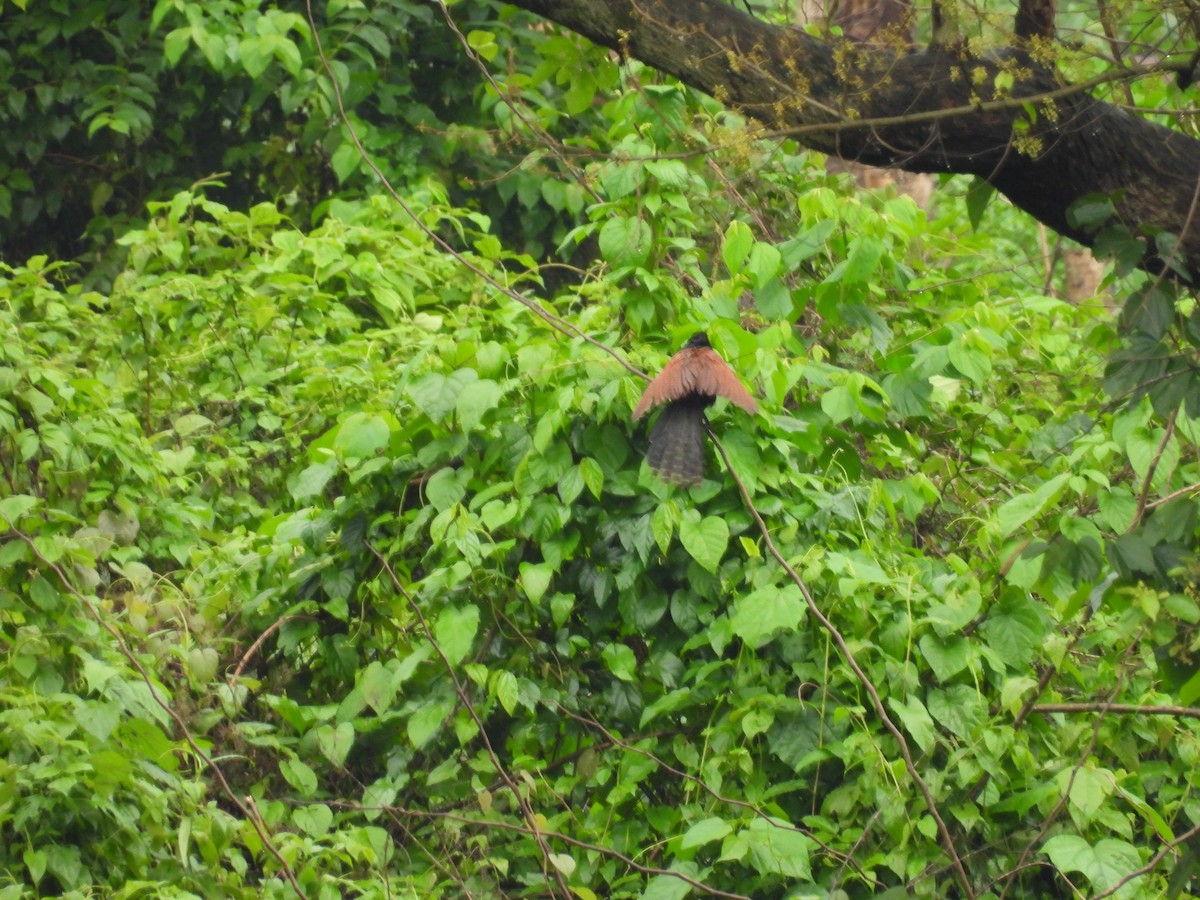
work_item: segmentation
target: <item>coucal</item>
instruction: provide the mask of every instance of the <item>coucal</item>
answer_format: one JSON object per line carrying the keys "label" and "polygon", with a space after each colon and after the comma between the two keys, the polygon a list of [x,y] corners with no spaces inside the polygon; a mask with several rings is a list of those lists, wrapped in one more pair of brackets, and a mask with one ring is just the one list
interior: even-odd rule
{"label": "coucal", "polygon": [[749,413],[757,413],[758,406],[736,375],[711,346],[705,332],[698,332],[693,335],[679,352],[670,359],[660,374],[648,386],[632,414],[635,421],[655,406],[666,404],[651,433],[647,461],[653,471],[666,482],[680,486],[692,486],[702,482],[704,471],[704,410],[722,395]]}

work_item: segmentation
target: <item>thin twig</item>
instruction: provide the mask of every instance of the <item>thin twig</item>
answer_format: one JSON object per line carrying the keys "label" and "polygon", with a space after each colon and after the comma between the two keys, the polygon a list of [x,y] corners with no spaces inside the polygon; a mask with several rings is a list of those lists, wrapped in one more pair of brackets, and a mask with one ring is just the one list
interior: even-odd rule
{"label": "thin twig", "polygon": [[573,895],[561,871],[552,862],[552,852],[541,830],[537,828],[537,816],[528,800],[504,767],[488,736],[487,730],[454,667],[436,639],[427,619],[412,593],[405,588],[389,562],[372,543],[367,542],[366,546],[379,562],[389,577],[395,591],[405,599],[420,623],[427,639],[439,657],[462,706],[474,722],[493,767],[506,784],[541,851],[543,872],[548,882],[552,871],[564,898],[569,898]]}
{"label": "thin twig", "polygon": [[1200,483],[1195,483],[1179,489],[1156,500],[1145,504],[1145,509],[1152,509],[1170,502],[1181,497],[1200,493]]}
{"label": "thin twig", "polygon": [[1164,434],[1147,469],[1138,498],[1138,504],[1130,525],[1125,533],[1130,533],[1139,525],[1145,514],[1152,481],[1167,446],[1174,435],[1176,419],[1178,408],[1170,413],[1165,424]]}
{"label": "thin twig", "polygon": [[1127,715],[1158,715],[1200,719],[1200,708],[1184,706],[1166,705],[1110,704],[1099,701],[1090,703],[1080,702],[1036,704],[1032,711],[1045,714],[1054,713],[1109,713]]}
{"label": "thin twig", "polygon": [[1143,866],[1128,873],[1106,890],[1094,896],[1091,900],[1102,900],[1117,893],[1124,886],[1136,878],[1154,870],[1158,865],[1172,850],[1186,842],[1200,835],[1200,823],[1198,823],[1168,843]]}
{"label": "thin twig", "polygon": [[7,517],[0,514],[13,533],[26,543],[39,562],[55,574],[65,589],[84,606],[95,621],[112,637],[121,653],[143,680],[154,702],[171,718],[183,739],[192,751],[211,771],[227,797],[245,819],[251,822],[267,850],[276,858],[292,888],[299,897],[306,897],[289,864],[273,843],[265,824],[255,809],[248,806],[233,790],[220,767],[196,742],[180,714],[162,697],[150,675],[137,658],[117,628],[104,617],[94,603],[73,585],[62,568],[42,555],[31,537],[17,527]]}
{"label": "thin twig", "polygon": [[[1113,22],[1113,10],[1106,0],[1098,0],[1098,16],[1104,34],[1109,44],[1113,59],[1119,68],[1126,65],[1120,42],[1116,34]],[[1123,85],[1127,103],[1132,105],[1136,102],[1130,86],[1127,81]]]}
{"label": "thin twig", "polygon": [[832,133],[944,120],[975,114],[1023,109],[1027,104],[1036,104],[1084,93],[1102,85],[1175,70],[1181,67],[1166,62],[1150,66],[1132,66],[1124,70],[1106,73],[1068,86],[1031,95],[984,101],[948,108],[861,119],[846,119],[775,129],[764,132],[765,137],[792,137],[809,134]]}
{"label": "thin twig", "polygon": [[574,166],[564,155],[562,145],[556,141],[542,128],[527,116],[524,109],[510,97],[508,92],[497,83],[484,62],[472,47],[454,20],[446,3],[438,2],[446,24],[459,41],[460,46],[501,100],[525,126],[571,174],[580,187],[591,196],[594,202],[601,203],[601,198],[591,186],[584,173]]}
{"label": "thin twig", "polygon": [[262,632],[242,657],[229,678],[230,687],[235,686],[237,681],[248,662],[257,652],[268,637],[280,628],[283,624],[304,617],[292,615],[283,615]]}
{"label": "thin twig", "polygon": [[393,186],[366,150],[345,109],[342,93],[320,39],[311,0],[306,0],[306,12],[318,56],[328,77],[342,122],[362,159],[375,175],[386,191],[420,231],[437,246],[489,286],[524,306],[560,333],[585,341],[610,356],[634,375],[648,381],[648,376],[612,348],[587,334],[571,322],[544,308],[532,299],[502,283],[467,258],[434,230],[429,227]]}
{"label": "thin twig", "polygon": [[836,643],[840,653],[868,694],[877,715],[898,744],[907,772],[922,793],[927,810],[936,824],[942,844],[951,861],[965,896],[971,900],[976,897],[969,877],[955,846],[954,838],[944,820],[930,789],[917,770],[911,751],[901,730],[887,713],[877,690],[857,661],[842,634],[816,603],[800,575],[777,548],[765,523],[720,441],[710,427],[706,426],[707,432],[725,463],[741,495],[745,507],[755,521],[768,552],[786,572],[800,591],[810,612]]}

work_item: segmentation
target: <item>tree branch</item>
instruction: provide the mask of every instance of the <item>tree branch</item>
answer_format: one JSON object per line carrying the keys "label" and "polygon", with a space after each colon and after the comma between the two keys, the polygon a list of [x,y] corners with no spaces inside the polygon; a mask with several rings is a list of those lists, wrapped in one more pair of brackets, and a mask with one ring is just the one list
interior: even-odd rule
{"label": "tree branch", "polygon": [[[1017,205],[1058,232],[1090,246],[1096,234],[1067,220],[1071,204],[1092,193],[1112,197],[1119,221],[1137,235],[1150,236],[1163,231],[1181,236],[1180,255],[1187,269],[1200,273],[1200,228],[1184,228],[1200,174],[1200,142],[1080,92],[1064,91],[1058,76],[1019,48],[983,57],[968,57],[964,48],[933,48],[923,53],[821,40],[796,29],[769,25],[717,0],[515,0],[515,5],[553,21],[623,55],[632,56],[776,129],[788,131],[809,148],[863,163],[912,171],[970,174],[985,178]],[[1161,273],[1165,267],[1150,239],[1141,266]],[[870,128],[846,128],[862,119],[883,119],[890,123]],[[1014,80],[1010,89],[997,89],[997,76],[1004,72]],[[1177,65],[1167,62],[1154,71],[1173,70]],[[952,115],[930,115],[948,110],[962,110]]]}
{"label": "tree branch", "polygon": [[1051,40],[1055,35],[1055,0],[1020,0],[1014,26],[1014,30],[1018,39],[1028,39],[1039,37]]}
{"label": "tree branch", "polygon": [[1106,703],[1102,701],[1081,703],[1044,703],[1034,705],[1033,711],[1045,714],[1058,712],[1067,713],[1082,713],[1099,712],[1128,715],[1157,715],[1200,719],[1200,708],[1174,705],[1149,705]]}

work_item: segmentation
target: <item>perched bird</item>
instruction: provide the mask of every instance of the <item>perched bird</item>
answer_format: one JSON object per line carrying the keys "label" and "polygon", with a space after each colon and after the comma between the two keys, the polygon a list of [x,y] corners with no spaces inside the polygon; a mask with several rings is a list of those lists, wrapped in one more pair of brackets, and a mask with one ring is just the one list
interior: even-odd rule
{"label": "perched bird", "polygon": [[668,483],[683,486],[699,484],[704,474],[704,410],[721,395],[748,412],[757,413],[757,404],[730,368],[711,346],[705,333],[699,332],[691,337],[680,351],[670,359],[660,374],[648,386],[632,414],[635,421],[655,406],[666,404],[651,433],[647,460],[652,470]]}

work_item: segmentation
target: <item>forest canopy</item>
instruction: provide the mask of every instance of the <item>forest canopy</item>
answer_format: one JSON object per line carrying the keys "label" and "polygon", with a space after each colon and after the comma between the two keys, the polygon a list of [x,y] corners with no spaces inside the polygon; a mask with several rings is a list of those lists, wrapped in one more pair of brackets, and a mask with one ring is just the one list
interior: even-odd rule
{"label": "forest canopy", "polygon": [[[1188,897],[1200,895],[1200,498],[1200,315],[1192,290],[1200,264],[1195,12],[1182,4],[848,2],[836,7],[708,0],[257,2],[0,1],[0,471],[0,895],[398,897]],[[704,332],[757,402],[709,407],[706,476],[693,488],[665,485],[644,463],[650,427],[630,419],[648,381],[694,332]]]}

